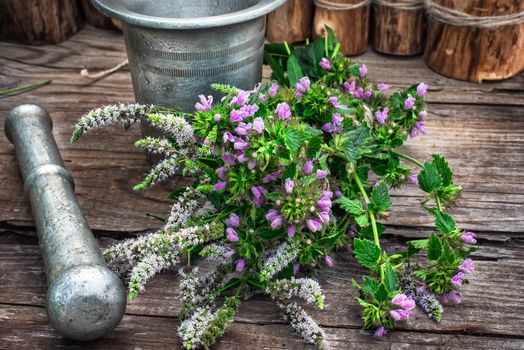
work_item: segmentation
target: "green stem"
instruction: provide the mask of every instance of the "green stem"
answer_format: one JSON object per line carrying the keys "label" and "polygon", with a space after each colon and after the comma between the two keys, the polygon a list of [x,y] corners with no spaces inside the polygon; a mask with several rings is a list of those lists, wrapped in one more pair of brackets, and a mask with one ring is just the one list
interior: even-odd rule
{"label": "green stem", "polygon": [[48,84],[52,81],[50,80],[42,80],[40,81],[36,81],[38,82],[32,84],[26,85],[17,86],[12,88],[8,88],[0,89],[0,96],[6,96],[24,92],[30,91],[38,88]]}
{"label": "green stem", "polygon": [[[380,248],[380,244],[379,240],[378,233],[375,216],[373,212],[368,210],[369,215],[373,232],[374,242],[376,246]],[[353,172],[353,177],[363,197],[366,204],[367,205],[369,205],[369,199],[361,181],[356,172]]]}
{"label": "green stem", "polygon": [[400,152],[394,151],[396,152],[392,152],[395,154],[401,158],[402,158],[411,162],[417,165],[422,168],[424,167],[424,164],[416,159],[406,154]]}
{"label": "green stem", "polygon": [[443,212],[443,210],[440,197],[438,194],[435,194],[435,197],[437,208],[439,211],[439,212]]}
{"label": "green stem", "polygon": [[291,56],[291,51],[287,42],[284,42],[284,45],[287,52],[288,56]]}

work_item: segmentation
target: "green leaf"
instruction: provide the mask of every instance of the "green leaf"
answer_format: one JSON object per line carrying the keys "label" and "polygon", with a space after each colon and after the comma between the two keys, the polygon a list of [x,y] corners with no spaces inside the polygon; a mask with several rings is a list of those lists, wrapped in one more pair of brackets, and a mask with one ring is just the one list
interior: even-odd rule
{"label": "green leaf", "polygon": [[433,260],[438,260],[438,259],[442,254],[442,243],[439,237],[434,233],[432,233],[428,240],[427,255],[428,259]]}
{"label": "green leaf", "polygon": [[389,189],[387,185],[382,181],[378,186],[374,187],[371,194],[371,202],[373,205],[376,212],[379,213],[387,211],[391,207],[391,202],[389,194]]}
{"label": "green leaf", "polygon": [[390,264],[388,263],[385,268],[384,279],[384,283],[388,292],[392,292],[398,289],[399,287],[399,279],[397,274]]}
{"label": "green leaf", "polygon": [[296,152],[304,143],[306,141],[306,137],[300,132],[294,128],[292,127],[287,127],[284,132],[284,140],[286,145],[292,152]]}
{"label": "green leaf", "polygon": [[355,218],[356,223],[360,226],[362,227],[366,227],[370,225],[369,218],[367,214],[367,213],[360,215],[356,217]]}
{"label": "green leaf", "polygon": [[375,290],[374,296],[377,302],[381,303],[382,302],[386,301],[388,298],[388,291],[384,283],[381,283],[376,291]]}
{"label": "green leaf", "polygon": [[378,288],[378,284],[379,285],[377,281],[367,276],[363,276],[363,279],[364,285],[362,288],[363,293],[368,295],[373,296],[375,292]]}
{"label": "green leaf", "polygon": [[371,137],[370,130],[368,127],[360,127],[356,129],[343,134],[347,139],[343,144],[345,155],[347,160],[351,162],[356,162],[364,152],[364,147]]}
{"label": "green leaf", "polygon": [[273,72],[273,74],[275,78],[281,85],[285,86],[289,86],[289,82],[287,78],[285,77],[284,70],[281,65],[277,62],[271,54],[267,52],[264,52],[264,58],[266,61],[270,66]]}
{"label": "green leaf", "polygon": [[362,266],[372,269],[376,268],[376,266],[381,254],[381,249],[372,242],[368,240],[363,240],[355,237],[354,242],[354,253],[356,258]]}
{"label": "green leaf", "polygon": [[443,234],[449,234],[453,232],[456,228],[456,223],[454,219],[448,214],[444,212],[440,212],[439,210],[432,208],[428,210],[434,215],[435,219],[435,225],[438,230]]}
{"label": "green leaf", "polygon": [[288,178],[290,179],[294,179],[295,176],[297,171],[297,167],[295,163],[292,163],[287,166],[286,167],[283,174],[283,179],[287,179]]}
{"label": "green leaf", "polygon": [[[358,232],[359,234],[369,238],[373,240],[374,236],[373,230],[371,226],[369,226],[362,229]],[[385,230],[385,226],[380,223],[377,222],[376,224],[378,236],[380,238],[384,232]]]}
{"label": "green leaf", "polygon": [[427,249],[428,245],[428,239],[420,239],[418,240],[412,240],[407,242],[407,243],[415,248],[420,249]]}
{"label": "green leaf", "polygon": [[288,76],[289,80],[290,86],[294,86],[304,75],[301,68],[300,64],[297,59],[294,55],[291,55],[288,60],[287,65]]}
{"label": "green leaf", "polygon": [[307,154],[308,158],[310,158],[315,159],[318,155],[324,142],[323,141],[322,137],[317,136],[313,136],[308,142],[307,147]]}
{"label": "green leaf", "polygon": [[443,182],[443,186],[445,187],[450,186],[453,182],[453,173],[448,164],[446,160],[443,156],[436,154],[432,154],[433,160],[432,164],[434,165],[441,177]]}
{"label": "green leaf", "polygon": [[448,242],[446,241],[445,240],[442,246],[442,254],[439,259],[438,259],[441,264],[446,265],[452,265],[454,262],[456,257],[452,250],[451,249]]}
{"label": "green leaf", "polygon": [[365,211],[363,207],[362,202],[359,200],[351,200],[348,198],[344,196],[343,196],[339,198],[334,202],[339,204],[341,208],[342,208],[347,212],[354,215],[360,215],[364,213]]}
{"label": "green leaf", "polygon": [[424,191],[428,193],[433,193],[442,187],[443,183],[442,178],[437,169],[433,164],[426,162],[424,164],[423,170],[419,173],[418,177],[419,187]]}

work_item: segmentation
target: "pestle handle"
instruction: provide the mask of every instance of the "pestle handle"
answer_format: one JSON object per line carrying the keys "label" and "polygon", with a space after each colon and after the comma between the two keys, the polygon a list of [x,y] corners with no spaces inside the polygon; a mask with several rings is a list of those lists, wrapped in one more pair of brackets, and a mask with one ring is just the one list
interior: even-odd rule
{"label": "pestle handle", "polygon": [[55,141],[52,134],[52,121],[46,110],[36,105],[21,105],[10,111],[5,123],[5,131],[8,138],[14,145],[24,181],[24,189],[30,201],[44,263],[48,286],[47,303],[47,312],[51,323],[58,332],[69,338],[77,340],[90,340],[100,338],[114,329],[123,317],[126,304],[126,293],[121,281],[107,266],[74,194],[74,181],[69,172],[65,169]]}

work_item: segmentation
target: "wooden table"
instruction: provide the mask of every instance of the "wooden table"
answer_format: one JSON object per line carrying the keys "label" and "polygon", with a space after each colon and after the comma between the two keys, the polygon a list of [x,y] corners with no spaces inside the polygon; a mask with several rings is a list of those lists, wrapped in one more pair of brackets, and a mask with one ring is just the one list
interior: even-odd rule
{"label": "wooden table", "polygon": [[[383,339],[375,339],[362,330],[353,288],[349,282],[361,272],[348,253],[339,253],[336,268],[322,270],[318,277],[326,291],[327,308],[312,314],[326,330],[331,348],[350,349],[524,349],[524,75],[502,82],[477,85],[444,78],[429,70],[421,58],[396,58],[381,56],[371,51],[357,59],[366,63],[373,81],[382,80],[397,89],[422,80],[430,85],[428,136],[413,139],[406,148],[418,157],[427,158],[431,152],[439,152],[448,157],[464,193],[453,212],[462,227],[477,231],[479,238],[479,249],[474,255],[478,268],[464,292],[462,305],[447,307],[441,324],[435,324],[419,312],[407,323]],[[87,27],[65,43],[55,46],[32,47],[0,42],[0,83],[4,85],[18,81],[29,82],[52,78],[52,84],[31,92],[0,99],[0,118],[4,119],[10,109],[21,103],[37,103],[48,109],[54,120],[54,134],[67,167],[75,177],[79,202],[102,245],[127,235],[157,228],[160,224],[144,214],[149,213],[165,215],[171,204],[165,197],[177,184],[170,183],[143,193],[132,192],[131,188],[149,169],[143,152],[132,147],[140,131],[135,127],[126,132],[116,127],[95,132],[73,145],[68,144],[73,124],[85,112],[100,105],[134,100],[129,72],[125,69],[95,83],[80,77],[80,69],[102,70],[116,65],[126,57],[122,36],[116,32],[108,32]],[[89,344],[76,343],[62,339],[48,324],[44,308],[46,285],[29,206],[23,194],[21,177],[12,146],[0,132],[0,348],[18,349],[31,348],[149,349],[180,348],[176,337],[178,301],[175,273],[167,271],[150,284],[147,292],[128,304],[126,316],[114,332],[105,339]],[[214,349],[303,349],[307,347],[298,336],[291,333],[275,306],[269,299],[260,297],[244,303],[234,322]],[[418,206],[419,192],[412,187],[395,193],[393,200],[395,210],[388,221],[386,244],[393,249],[409,239],[427,236],[431,230],[432,221]]]}

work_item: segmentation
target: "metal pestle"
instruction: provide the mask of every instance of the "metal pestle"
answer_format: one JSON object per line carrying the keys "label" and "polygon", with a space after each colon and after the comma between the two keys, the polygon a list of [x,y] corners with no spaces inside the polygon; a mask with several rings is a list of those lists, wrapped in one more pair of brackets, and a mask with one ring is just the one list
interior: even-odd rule
{"label": "metal pestle", "polygon": [[85,341],[99,338],[111,332],[118,324],[122,318],[126,307],[126,293],[121,281],[107,266],[75,197],[73,178],[64,166],[52,133],[52,121],[47,111],[39,106],[26,104],[18,106],[10,111],[5,123],[5,132],[9,140],[14,144],[21,171],[25,180],[24,189],[30,201],[44,263],[48,286],[47,301],[47,314],[52,325],[61,334],[68,338]]}

